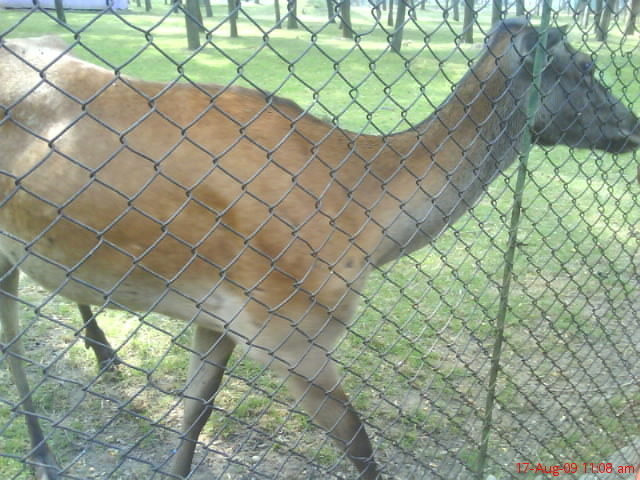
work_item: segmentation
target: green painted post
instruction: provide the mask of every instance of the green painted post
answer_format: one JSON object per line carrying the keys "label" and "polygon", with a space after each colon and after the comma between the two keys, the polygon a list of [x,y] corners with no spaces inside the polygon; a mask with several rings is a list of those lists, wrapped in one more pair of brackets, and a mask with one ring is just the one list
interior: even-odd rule
{"label": "green painted post", "polygon": [[[497,379],[500,369],[500,361],[504,337],[505,322],[509,301],[509,295],[517,243],[517,237],[522,208],[522,201],[527,173],[527,166],[529,153],[532,147],[531,129],[527,129],[523,135],[512,210],[509,227],[509,236],[504,265],[503,277],[500,289],[500,299],[499,308],[496,320],[495,339],[492,351],[488,390],[485,404],[485,408],[476,473],[476,480],[484,480],[490,432],[492,427],[492,416],[495,403]],[[533,69],[533,83],[527,107],[528,122],[533,122],[540,100],[541,73],[546,60],[545,49],[547,34],[551,18],[551,0],[544,0],[541,18],[539,42],[536,47]]]}

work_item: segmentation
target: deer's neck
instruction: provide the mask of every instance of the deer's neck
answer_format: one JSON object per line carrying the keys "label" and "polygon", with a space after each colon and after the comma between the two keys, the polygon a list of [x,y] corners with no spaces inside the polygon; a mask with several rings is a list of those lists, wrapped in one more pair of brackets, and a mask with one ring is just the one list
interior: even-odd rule
{"label": "deer's neck", "polygon": [[[422,247],[432,241],[445,229],[471,208],[486,191],[488,184],[517,158],[522,136],[527,127],[525,105],[530,85],[524,72],[509,77],[505,64],[498,67],[492,55],[486,56],[465,76],[451,96],[428,118],[413,129],[389,138],[390,148],[396,153],[380,158],[380,162],[391,161],[391,156],[396,155],[396,167],[383,174],[391,176],[387,189],[389,195],[399,203],[400,211],[396,208],[394,217],[378,221],[385,226],[385,241],[381,242],[376,261],[381,264]],[[397,166],[398,153],[401,157],[401,170]]]}

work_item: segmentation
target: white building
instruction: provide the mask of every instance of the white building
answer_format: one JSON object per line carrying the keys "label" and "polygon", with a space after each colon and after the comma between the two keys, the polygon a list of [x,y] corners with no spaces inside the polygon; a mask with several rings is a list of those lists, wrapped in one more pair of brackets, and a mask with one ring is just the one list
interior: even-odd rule
{"label": "white building", "polygon": [[[128,0],[62,0],[63,6],[65,10],[72,9],[95,10],[102,10],[110,6],[114,9],[122,10],[128,8]],[[0,0],[0,8],[33,8],[34,4],[33,0]],[[55,9],[54,0],[37,0],[37,4],[42,8]]]}

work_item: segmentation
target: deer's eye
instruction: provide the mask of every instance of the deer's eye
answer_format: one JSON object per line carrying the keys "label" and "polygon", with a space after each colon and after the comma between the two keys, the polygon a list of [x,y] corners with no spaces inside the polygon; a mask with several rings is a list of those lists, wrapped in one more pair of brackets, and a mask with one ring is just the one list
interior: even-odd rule
{"label": "deer's eye", "polygon": [[593,62],[590,61],[580,62],[579,66],[582,72],[587,74],[592,73],[594,65]]}

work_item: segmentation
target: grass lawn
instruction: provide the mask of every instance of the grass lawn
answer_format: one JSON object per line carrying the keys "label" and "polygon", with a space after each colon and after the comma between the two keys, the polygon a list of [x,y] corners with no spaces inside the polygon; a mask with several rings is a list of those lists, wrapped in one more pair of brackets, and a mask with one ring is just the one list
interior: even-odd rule
{"label": "grass lawn", "polygon": [[[499,479],[512,478],[518,462],[599,463],[636,437],[640,414],[637,317],[640,308],[638,262],[640,209],[638,203],[637,163],[633,154],[617,156],[560,148],[532,150],[501,364],[487,470]],[[491,186],[489,196],[431,246],[372,275],[354,325],[337,352],[351,399],[365,418],[379,458],[394,479],[468,478],[477,460],[513,194],[516,172],[512,167]],[[355,7],[352,14],[356,39],[342,39],[335,24],[326,25],[324,1],[299,4],[303,27],[296,30],[273,28],[273,5],[243,4],[239,17],[239,38],[229,38],[224,5],[215,3],[213,17],[204,19],[210,32],[197,55],[187,50],[182,15],[168,15],[160,2],[150,13],[134,7],[117,15],[67,11],[68,29],[40,11],[0,10],[0,35],[12,38],[54,33],[77,43],[73,53],[90,61],[146,80],[227,83],[258,87],[292,99],[317,116],[357,132],[386,133],[403,130],[427,116],[444,99],[478,53],[482,36],[476,29],[476,44],[456,46],[455,33],[462,31],[460,23],[443,24],[441,12],[431,4],[406,28],[401,56],[391,51],[383,28],[373,28],[369,10]],[[176,442],[181,412],[177,394],[185,377],[189,336],[183,325],[161,316],[105,311],[98,319],[124,362],[118,372],[97,375],[93,359],[77,335],[81,322],[74,306],[25,280],[21,293],[25,341],[36,398],[60,463],[76,478],[147,479],[163,466]],[[238,354],[233,358],[228,379],[217,399],[216,410],[201,440],[207,445],[196,457],[203,464],[193,478],[351,478],[352,468],[302,414],[288,412],[286,394],[279,380]],[[596,54],[604,80],[640,114],[640,38],[613,34],[605,47],[574,27],[570,34],[573,44]],[[29,450],[23,420],[10,409],[17,399],[6,368],[0,368],[0,470],[5,479],[32,478],[20,460]],[[481,14],[480,25],[489,30],[488,14]]]}

